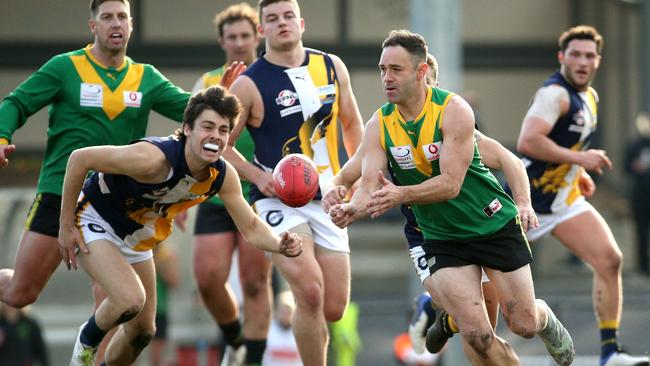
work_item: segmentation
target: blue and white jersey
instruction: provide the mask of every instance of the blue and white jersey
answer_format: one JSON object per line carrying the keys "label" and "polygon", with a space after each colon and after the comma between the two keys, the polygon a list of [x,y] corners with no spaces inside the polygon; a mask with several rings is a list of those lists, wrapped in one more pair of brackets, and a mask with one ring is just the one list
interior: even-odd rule
{"label": "blue and white jersey", "polygon": [[[294,68],[288,68],[271,63],[262,56],[244,72],[255,84],[261,95],[264,106],[264,117],[259,127],[247,126],[255,146],[253,163],[266,171],[271,171],[284,156],[293,153],[302,153],[311,158],[318,168],[321,180],[330,178],[340,170],[338,147],[337,117],[339,112],[339,86],[335,68],[330,56],[323,52],[307,48],[305,60],[301,66]],[[251,186],[250,197],[252,202],[266,197],[255,186]]]}
{"label": "blue and white jersey", "polygon": [[91,204],[104,220],[109,223],[117,235],[133,250],[142,251],[151,249],[170,235],[174,217],[181,212],[208,199],[219,191],[224,181],[227,166],[222,158],[209,166],[209,177],[203,181],[197,181],[192,176],[186,161],[184,151],[185,142],[171,136],[166,138],[153,137],[145,138],[134,142],[145,141],[154,145],[163,151],[171,167],[167,178],[164,182],[154,184],[140,183],[128,176],[95,172],[86,181],[83,188],[83,198],[79,201],[77,209],[77,218],[87,205]]}
{"label": "blue and white jersey", "polygon": [[[562,163],[553,163],[532,158],[524,155],[522,159],[525,164],[531,185],[531,197],[534,210],[540,214],[551,214],[569,206],[579,199],[584,199],[578,185],[579,179],[580,166],[576,164]],[[544,86],[555,85],[562,86],[569,94],[569,110],[554,123],[548,137],[560,146],[576,151],[587,150],[597,126],[597,112],[598,98],[596,93],[591,87],[586,91],[582,92],[577,90],[564,79],[560,72],[557,72],[544,82]]]}

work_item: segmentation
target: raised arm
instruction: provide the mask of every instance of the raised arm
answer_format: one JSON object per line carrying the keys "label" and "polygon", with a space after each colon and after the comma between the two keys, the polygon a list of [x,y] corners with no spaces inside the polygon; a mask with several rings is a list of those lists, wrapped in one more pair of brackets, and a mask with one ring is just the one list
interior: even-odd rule
{"label": "raised arm", "polygon": [[224,202],[226,208],[229,214],[232,218],[238,229],[250,243],[260,250],[279,253],[288,257],[294,257],[300,254],[302,249],[300,238],[295,234],[284,233],[281,237],[274,233],[271,228],[256,215],[242,194],[239,178],[233,166],[227,162],[227,170],[225,180],[219,192],[219,196]]}
{"label": "raised arm", "polygon": [[170,167],[162,151],[155,146],[147,142],[140,142],[131,145],[121,146],[97,146],[84,148],[73,151],[69,158],[64,179],[60,218],[59,241],[60,250],[66,267],[77,269],[76,258],[74,254],[77,246],[81,250],[87,252],[85,245],[75,224],[76,204],[86,176],[89,170],[99,171],[105,173],[126,175],[144,183],[151,183],[162,182],[168,174]]}

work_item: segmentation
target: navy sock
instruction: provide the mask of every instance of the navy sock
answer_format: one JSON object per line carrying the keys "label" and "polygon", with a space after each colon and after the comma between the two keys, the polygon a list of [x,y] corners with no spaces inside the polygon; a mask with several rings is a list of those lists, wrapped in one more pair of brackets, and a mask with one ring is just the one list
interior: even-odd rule
{"label": "navy sock", "polygon": [[617,329],[611,328],[600,328],[601,338],[601,360],[607,357],[614,352],[618,351],[617,333]]}
{"label": "navy sock", "polygon": [[261,365],[266,346],[266,338],[261,340],[245,340],[244,344],[246,347],[246,351],[245,364],[253,366],[254,365]]}
{"label": "navy sock", "polygon": [[218,324],[218,325],[222,332],[225,340],[227,344],[236,348],[240,346],[243,342],[243,339],[241,325],[238,319],[233,322],[229,324]]}
{"label": "navy sock", "polygon": [[80,335],[80,339],[81,343],[87,346],[92,347],[97,347],[105,336],[107,332],[100,329],[97,325],[95,319],[94,313],[89,319],[86,324],[82,330]]}
{"label": "navy sock", "polygon": [[429,299],[424,305],[424,309],[430,319],[434,319],[436,315],[436,312],[433,307],[433,303],[431,298],[429,298]]}

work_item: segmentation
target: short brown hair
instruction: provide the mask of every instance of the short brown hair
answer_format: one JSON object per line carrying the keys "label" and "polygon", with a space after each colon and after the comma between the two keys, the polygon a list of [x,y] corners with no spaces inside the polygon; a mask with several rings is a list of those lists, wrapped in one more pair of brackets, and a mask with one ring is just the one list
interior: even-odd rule
{"label": "short brown hair", "polygon": [[587,25],[580,25],[571,28],[560,35],[558,42],[559,47],[562,52],[566,51],[568,45],[571,41],[575,39],[582,40],[590,40],[596,42],[597,50],[598,54],[601,54],[604,40],[601,34],[597,31],[595,27]]}
{"label": "short brown hair", "polygon": [[213,22],[217,31],[219,38],[223,38],[223,29],[224,25],[231,24],[238,21],[245,20],[249,22],[253,28],[255,34],[257,34],[257,29],[259,24],[258,15],[255,9],[245,2],[240,2],[242,3],[231,5],[224,10],[216,14]]}
{"label": "short brown hair", "polygon": [[298,10],[300,10],[299,4],[298,4],[297,0],[259,0],[258,5],[258,10],[261,21],[262,12],[263,8],[264,8],[275,3],[283,2],[284,1],[293,3]]}
{"label": "short brown hair", "polygon": [[91,0],[90,3],[89,7],[90,13],[91,18],[95,18],[97,15],[97,13],[99,6],[105,2],[112,1],[118,1],[126,5],[130,10],[130,4],[129,0]]}
{"label": "short brown hair", "polygon": [[[236,96],[230,93],[224,88],[218,85],[215,85],[202,90],[193,95],[189,100],[184,112],[183,121],[183,126],[188,125],[190,129],[194,129],[194,124],[199,115],[206,109],[210,109],[217,113],[221,116],[228,120],[230,130],[233,129],[241,111],[240,103]],[[175,135],[182,139],[185,138],[182,128],[175,130]]]}
{"label": "short brown hair", "polygon": [[426,62],[428,51],[428,47],[425,40],[421,35],[412,32],[408,30],[403,29],[401,30],[392,30],[382,44],[382,48],[394,46],[401,46],[412,56],[413,62],[416,67],[422,62]]}

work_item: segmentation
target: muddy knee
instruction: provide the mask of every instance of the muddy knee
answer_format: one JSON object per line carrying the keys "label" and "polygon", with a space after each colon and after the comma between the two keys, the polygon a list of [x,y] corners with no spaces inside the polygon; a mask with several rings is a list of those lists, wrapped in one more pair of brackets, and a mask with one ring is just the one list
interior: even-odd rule
{"label": "muddy knee", "polygon": [[142,310],[142,306],[136,306],[138,305],[129,307],[122,312],[118,318],[115,323],[115,325],[117,325],[128,322],[129,321],[136,317],[140,312]]}

